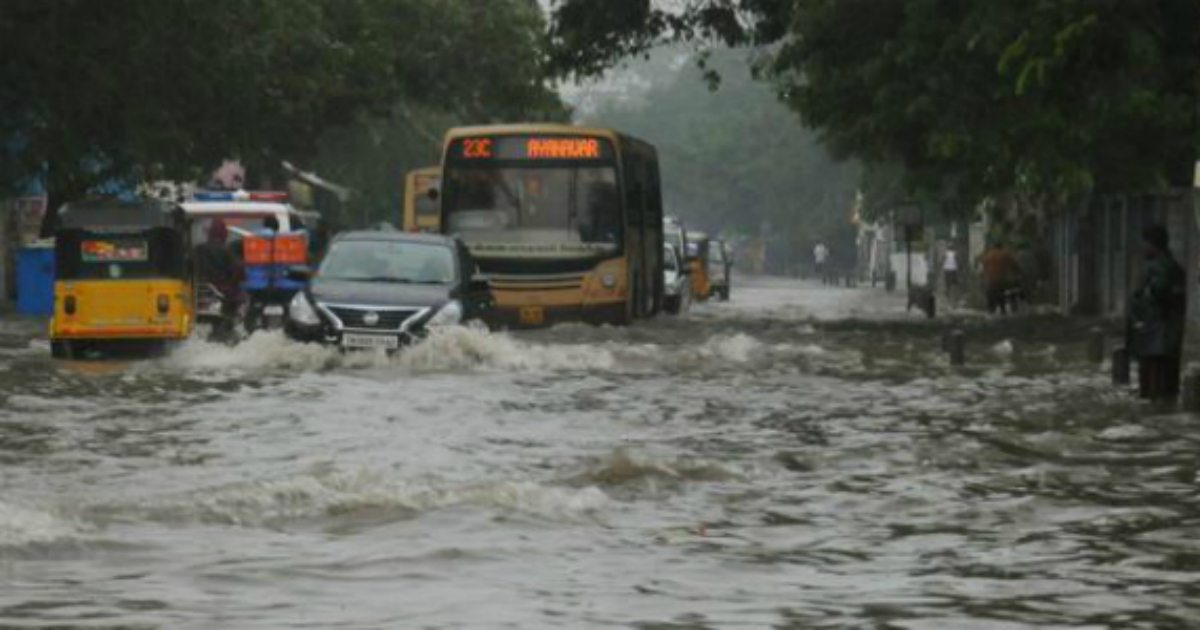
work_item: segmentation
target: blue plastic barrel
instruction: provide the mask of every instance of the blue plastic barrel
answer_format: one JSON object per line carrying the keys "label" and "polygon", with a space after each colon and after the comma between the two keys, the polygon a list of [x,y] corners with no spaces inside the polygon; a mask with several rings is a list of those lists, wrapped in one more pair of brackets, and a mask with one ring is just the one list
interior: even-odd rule
{"label": "blue plastic barrel", "polygon": [[20,313],[30,315],[52,315],[54,306],[55,261],[53,248],[45,247],[27,247],[18,249],[17,256],[17,308]]}

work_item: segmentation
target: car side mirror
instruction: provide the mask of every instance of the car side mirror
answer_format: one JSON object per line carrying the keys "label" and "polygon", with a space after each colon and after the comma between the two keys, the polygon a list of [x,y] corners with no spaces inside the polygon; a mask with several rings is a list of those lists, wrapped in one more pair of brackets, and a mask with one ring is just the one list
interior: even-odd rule
{"label": "car side mirror", "polygon": [[286,277],[290,280],[298,282],[306,282],[312,279],[313,272],[309,267],[302,265],[292,265],[287,268],[286,273]]}
{"label": "car side mirror", "polygon": [[468,291],[473,294],[484,294],[490,292],[491,288],[490,280],[486,276],[480,275],[475,275],[470,280],[468,284]]}

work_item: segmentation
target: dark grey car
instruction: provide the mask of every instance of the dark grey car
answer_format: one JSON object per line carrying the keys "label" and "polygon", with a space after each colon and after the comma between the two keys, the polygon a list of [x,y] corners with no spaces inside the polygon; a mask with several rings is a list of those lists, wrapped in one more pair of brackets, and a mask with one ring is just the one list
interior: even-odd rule
{"label": "dark grey car", "polygon": [[[371,348],[394,349],[425,334],[432,327],[453,325],[482,317],[492,302],[487,282],[476,274],[477,268],[465,246],[456,239],[437,235],[366,231],[345,233],[333,240],[316,271],[312,273],[308,289],[298,293],[289,306],[287,332],[294,339],[333,344],[348,348]],[[304,276],[305,270],[297,269],[293,273]]]}

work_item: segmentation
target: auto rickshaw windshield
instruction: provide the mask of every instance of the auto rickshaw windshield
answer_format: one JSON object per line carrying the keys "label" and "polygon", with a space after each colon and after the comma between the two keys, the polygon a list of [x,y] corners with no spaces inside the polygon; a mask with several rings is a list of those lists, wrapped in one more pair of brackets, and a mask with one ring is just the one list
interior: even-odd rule
{"label": "auto rickshaw windshield", "polygon": [[59,279],[122,279],[181,278],[185,276],[187,255],[182,233],[166,228],[155,228],[143,231],[109,232],[72,229],[59,231],[56,238],[56,268]]}

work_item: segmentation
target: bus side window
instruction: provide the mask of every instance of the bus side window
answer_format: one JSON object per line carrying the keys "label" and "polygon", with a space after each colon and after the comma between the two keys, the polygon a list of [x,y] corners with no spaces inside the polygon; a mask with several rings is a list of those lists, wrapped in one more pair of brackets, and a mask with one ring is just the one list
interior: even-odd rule
{"label": "bus side window", "polygon": [[640,226],[643,220],[645,190],[644,189],[645,174],[644,161],[641,156],[631,151],[624,154],[624,164],[626,191],[626,210],[628,214],[628,220],[631,225]]}
{"label": "bus side window", "polygon": [[663,217],[662,210],[662,200],[660,176],[658,164],[657,160],[650,160],[647,162],[648,168],[647,179],[648,193],[646,197],[646,220],[648,225],[654,226],[661,225]]}

